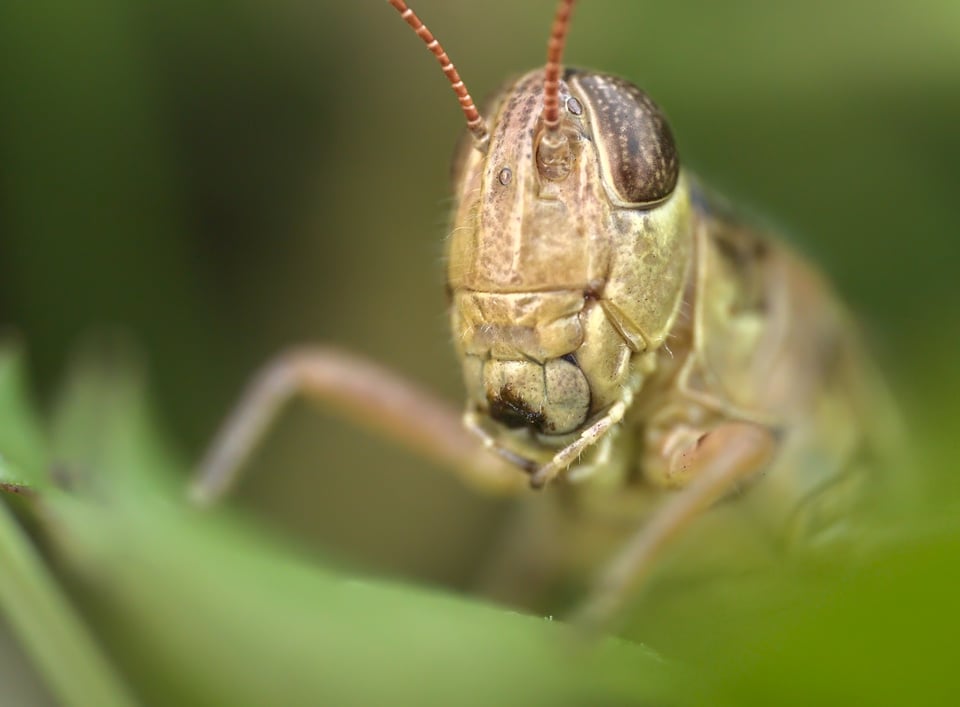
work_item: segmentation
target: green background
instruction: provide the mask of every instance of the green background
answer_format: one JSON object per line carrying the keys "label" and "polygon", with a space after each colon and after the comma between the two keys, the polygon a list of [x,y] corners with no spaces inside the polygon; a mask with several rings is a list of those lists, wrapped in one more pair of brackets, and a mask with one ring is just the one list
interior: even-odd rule
{"label": "green background", "polygon": [[[0,323],[26,343],[35,391],[49,404],[78,344],[104,330],[124,332],[147,361],[156,413],[184,458],[195,459],[252,372],[272,354],[294,343],[332,342],[363,353],[458,401],[461,387],[444,314],[442,245],[450,203],[449,159],[462,128],[458,108],[433,59],[389,7],[379,0],[136,3],[125,0],[40,1],[0,3]],[[624,75],[646,89],[668,113],[685,164],[750,211],[776,226],[823,267],[857,314],[901,402],[917,444],[913,469],[940,499],[954,499],[960,485],[951,470],[958,406],[960,206],[960,5],[955,2],[583,2],[567,45],[569,63]],[[455,588],[468,586],[488,548],[504,504],[476,498],[434,468],[328,415],[297,406],[258,455],[237,500],[267,526],[305,549],[369,570]],[[419,0],[414,6],[447,49],[475,97],[483,98],[505,78],[541,63],[554,2]]]}

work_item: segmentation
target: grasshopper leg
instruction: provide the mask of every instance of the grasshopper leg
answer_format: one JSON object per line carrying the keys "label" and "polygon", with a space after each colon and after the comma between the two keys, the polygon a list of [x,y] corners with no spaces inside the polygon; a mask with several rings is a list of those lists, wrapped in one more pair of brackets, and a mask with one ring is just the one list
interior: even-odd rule
{"label": "grasshopper leg", "polygon": [[245,462],[288,402],[298,395],[327,404],[333,409],[458,473],[468,483],[494,491],[505,491],[523,488],[524,476],[490,453],[461,426],[459,414],[447,403],[378,365],[358,356],[327,347],[293,349],[270,361],[255,377],[222,427],[202,462],[190,489],[190,499],[200,505],[210,504],[224,494],[235,481]]}
{"label": "grasshopper leg", "polygon": [[584,430],[575,441],[559,451],[551,460],[537,469],[530,478],[530,487],[537,489],[542,488],[578,459],[585,449],[603,439],[606,434],[610,433],[615,426],[622,421],[631,402],[629,398],[616,402],[605,415]]}
{"label": "grasshopper leg", "polygon": [[689,447],[672,453],[668,461],[675,471],[683,471],[690,480],[689,484],[666,501],[623,546],[602,571],[585,601],[574,615],[573,621],[594,630],[614,618],[624,603],[646,579],[664,549],[700,515],[743,481],[761,472],[771,462],[777,447],[777,439],[773,430],[754,423],[742,422],[727,422],[702,435]]}

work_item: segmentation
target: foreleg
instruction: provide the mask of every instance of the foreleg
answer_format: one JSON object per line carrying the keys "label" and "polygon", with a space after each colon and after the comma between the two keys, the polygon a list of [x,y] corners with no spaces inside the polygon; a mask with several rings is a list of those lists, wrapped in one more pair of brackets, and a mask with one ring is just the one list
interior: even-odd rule
{"label": "foreleg", "polygon": [[199,504],[208,504],[220,497],[235,481],[241,468],[286,404],[297,395],[326,404],[360,424],[386,436],[457,473],[468,483],[493,491],[507,491],[523,487],[524,475],[489,452],[461,426],[460,416],[450,405],[382,367],[360,357],[330,348],[319,347],[292,350],[269,362],[254,379],[220,430],[203,461],[190,490],[191,499]]}

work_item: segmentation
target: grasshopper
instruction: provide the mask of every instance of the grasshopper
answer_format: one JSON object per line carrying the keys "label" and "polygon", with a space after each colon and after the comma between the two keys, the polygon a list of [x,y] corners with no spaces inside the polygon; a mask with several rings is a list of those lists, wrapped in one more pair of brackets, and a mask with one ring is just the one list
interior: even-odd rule
{"label": "grasshopper", "polygon": [[[534,531],[513,537],[500,576],[519,578],[572,572],[597,554],[580,546],[579,538],[603,533],[612,556],[582,600],[578,616],[588,622],[607,622],[642,585],[671,541],[699,532],[701,544],[722,544],[707,519],[725,515],[747,520],[747,533],[809,545],[842,527],[875,481],[875,460],[895,437],[892,407],[858,340],[851,318],[817,272],[775,237],[748,224],[681,165],[677,145],[663,112],[643,90],[613,75],[563,67],[562,58],[574,1],[560,0],[549,39],[547,63],[503,88],[482,115],[442,46],[403,0],[388,0],[437,58],[461,105],[469,133],[455,161],[453,223],[447,245],[449,312],[468,399],[462,419],[450,406],[374,364],[331,348],[293,350],[264,367],[213,444],[193,488],[194,499],[207,503],[223,493],[284,402],[297,393],[335,404],[358,419],[433,458],[477,486],[510,493],[556,485],[553,517],[576,515],[575,531],[561,534],[543,512]],[[540,541],[546,534],[561,548],[548,553]]]}

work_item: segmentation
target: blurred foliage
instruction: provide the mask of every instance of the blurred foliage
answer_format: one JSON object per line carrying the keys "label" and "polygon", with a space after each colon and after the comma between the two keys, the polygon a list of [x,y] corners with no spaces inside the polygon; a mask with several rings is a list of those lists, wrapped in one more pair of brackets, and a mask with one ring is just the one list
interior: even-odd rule
{"label": "blurred foliage", "polygon": [[[125,0],[0,2],[0,319],[30,348],[30,381],[9,349],[0,358],[0,482],[44,481],[39,471],[52,468],[87,501],[54,494],[46,522],[12,502],[57,563],[58,578],[125,677],[140,687],[170,680],[171,695],[212,695],[183,646],[218,634],[246,656],[293,656],[301,638],[319,656],[337,656],[336,644],[396,647],[394,629],[413,635],[394,656],[453,644],[458,631],[492,631],[478,641],[531,658],[551,641],[540,624],[375,581],[337,615],[339,575],[312,566],[319,555],[331,563],[458,590],[470,587],[491,549],[505,507],[471,495],[436,470],[330,417],[293,410],[256,460],[238,502],[277,537],[243,519],[186,517],[169,495],[254,367],[291,342],[323,340],[354,347],[455,398],[461,393],[443,311],[441,254],[448,199],[447,164],[461,127],[455,102],[428,54],[384,2],[281,1],[136,3]],[[941,636],[956,625],[942,587],[951,585],[955,532],[949,522],[960,488],[952,459],[960,389],[955,360],[960,341],[956,186],[960,161],[960,5],[954,0],[871,2],[609,2],[580,3],[569,45],[569,62],[626,75],[648,90],[669,114],[685,163],[751,211],[773,222],[824,268],[856,311],[895,387],[916,440],[914,473],[935,493],[903,528],[906,546],[857,578],[802,590],[784,618],[717,631],[717,655],[735,662],[696,682],[737,703],[774,690],[784,701],[869,694],[862,701],[895,703],[894,677],[921,701],[945,685]],[[463,2],[420,0],[414,6],[444,43],[475,96],[541,61],[554,0]],[[104,325],[121,329],[147,353],[158,413],[173,442],[162,441],[142,398],[143,377],[123,351],[108,354],[116,374],[84,365],[58,386],[79,337]],[[289,659],[304,681],[332,675],[369,691],[398,683],[355,678],[362,652],[344,650],[357,664],[331,662],[328,675],[302,654]],[[691,644],[718,604],[691,607],[678,643]],[[252,702],[270,681],[239,670]],[[306,628],[285,639],[269,626],[288,626],[300,609]],[[0,654],[0,682],[12,691],[18,678]],[[544,699],[581,680],[542,685]],[[542,657],[544,676],[560,670],[553,654]],[[325,620],[336,620],[339,633],[313,634]],[[26,405],[30,389],[38,391],[42,415]],[[214,614],[209,625],[184,610],[185,606]],[[223,566],[223,584],[198,568]],[[139,621],[159,635],[154,643],[138,631]],[[366,672],[394,669],[385,657]],[[228,610],[251,618],[234,627]],[[607,687],[624,677],[612,666]]]}
{"label": "blurred foliage", "polygon": [[[170,462],[156,427],[147,424],[146,400],[129,361],[112,354],[86,354],[80,359],[56,410],[53,438],[65,441],[56,454],[67,461],[57,480],[73,487],[73,493],[50,492],[27,496],[35,521],[106,651],[133,691],[145,702],[157,704],[452,704],[488,704],[518,699],[527,704],[579,704],[593,698],[615,703],[656,696],[671,668],[644,648],[611,640],[589,651],[575,650],[575,634],[562,625],[387,582],[360,581],[325,571],[225,513],[200,513],[186,509],[181,491],[169,485]],[[65,704],[130,704],[127,688],[105,663],[103,654],[35,556],[29,540],[8,519],[6,508],[0,505],[0,603],[55,692]],[[22,406],[5,404],[3,426],[28,413]],[[7,403],[19,393],[10,376],[0,388],[0,401]]]}
{"label": "blurred foliage", "polygon": [[9,343],[0,352],[0,412],[0,417],[5,421],[0,430],[0,449],[2,453],[0,460],[0,482],[20,486],[43,487],[45,479],[39,471],[47,467],[48,459],[45,453],[46,444],[37,414],[32,405],[27,385],[25,368],[20,348]]}
{"label": "blurred foliage", "polygon": [[[955,691],[951,642],[960,622],[951,602],[960,537],[955,521],[903,534],[855,571],[840,569],[772,577],[751,594],[740,591],[686,606],[671,630],[674,653],[688,656],[686,664],[665,661],[643,645],[614,640],[590,641],[560,624],[382,580],[360,580],[320,566],[245,519],[224,511],[202,514],[185,507],[181,491],[169,482],[177,469],[146,402],[144,384],[131,360],[113,347],[89,349],[78,358],[54,412],[49,436],[34,428],[32,439],[52,438],[55,458],[62,460],[52,481],[72,487],[70,494],[50,488],[14,506],[39,540],[57,575],[51,574],[34,544],[0,503],[0,605],[50,691],[64,704],[132,704],[131,694],[149,704],[498,704],[768,704],[774,694],[778,703],[950,704]],[[0,376],[0,428],[22,427],[33,417],[19,375]],[[4,364],[23,374],[17,353],[0,348]],[[46,486],[42,469],[27,465],[31,486]],[[7,475],[8,444],[0,443],[0,473]],[[24,694],[21,684],[5,695]]]}

